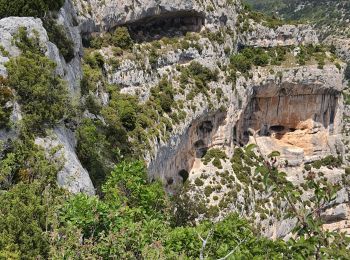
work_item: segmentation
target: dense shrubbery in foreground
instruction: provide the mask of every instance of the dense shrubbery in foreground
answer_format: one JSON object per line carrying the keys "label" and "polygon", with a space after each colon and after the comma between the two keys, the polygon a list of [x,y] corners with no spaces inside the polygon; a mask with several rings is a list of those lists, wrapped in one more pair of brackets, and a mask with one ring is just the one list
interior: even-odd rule
{"label": "dense shrubbery in foreground", "polygon": [[[320,220],[311,214],[300,220],[295,232],[301,237],[287,242],[280,240],[273,241],[259,236],[249,223],[234,214],[215,224],[205,221],[193,226],[187,218],[194,209],[191,205],[184,206],[184,202],[167,197],[160,182],[148,182],[146,168],[141,161],[130,163],[122,163],[115,167],[102,189],[104,194],[102,198],[88,196],[81,194],[73,196],[64,193],[44,176],[32,180],[22,181],[5,192],[0,194],[0,216],[0,257],[13,259],[22,258],[88,259],[180,259],[218,259],[229,255],[233,259],[314,259],[329,258],[344,259],[350,254],[346,249],[348,241],[342,235],[321,231]],[[282,193],[287,191],[284,176],[273,168],[264,168],[268,176],[265,181],[271,183],[271,188],[279,182]],[[323,200],[328,194],[326,189],[320,188],[316,198]],[[298,196],[293,192],[287,194],[294,203]]]}

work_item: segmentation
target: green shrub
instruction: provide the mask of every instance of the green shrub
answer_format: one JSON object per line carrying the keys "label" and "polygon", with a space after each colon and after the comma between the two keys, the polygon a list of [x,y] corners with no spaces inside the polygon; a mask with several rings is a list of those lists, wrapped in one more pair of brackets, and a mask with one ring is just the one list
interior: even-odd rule
{"label": "green shrub", "polygon": [[90,119],[84,119],[82,123],[79,126],[76,132],[77,144],[77,154],[79,158],[82,163],[88,170],[91,178],[96,188],[99,188],[105,179],[108,172],[110,168],[106,166],[107,159],[110,158],[109,152],[110,146],[103,131]]}
{"label": "green shrub", "polygon": [[312,167],[310,166],[312,165],[306,164],[304,167],[304,168],[306,171],[310,171]]}
{"label": "green shrub", "polygon": [[129,50],[133,48],[134,43],[131,37],[127,28],[128,27],[117,27],[114,32],[101,33],[100,35],[94,36],[87,39],[86,40],[86,45],[93,48],[97,49],[101,49],[103,47],[113,46],[115,48],[119,48],[118,53],[121,54],[120,50]]}
{"label": "green shrub", "polygon": [[159,104],[163,111],[167,113],[171,112],[172,108],[174,104],[174,97],[175,93],[172,85],[170,81],[169,82],[166,78],[162,78],[159,83],[157,87],[152,88],[151,90],[152,98],[153,96],[155,102]]}
{"label": "green shrub", "polygon": [[65,117],[69,106],[67,87],[65,83],[55,72],[56,64],[40,52],[38,39],[30,39],[24,36],[25,32],[22,28],[19,33],[19,37],[15,44],[22,49],[22,55],[10,59],[6,66],[8,73],[8,86],[16,90],[19,97],[19,101],[22,106],[22,111],[24,114],[24,121],[28,128],[34,130],[42,130],[46,124],[53,125]]}
{"label": "green shrub", "polygon": [[6,107],[7,103],[12,101],[13,97],[13,95],[12,90],[6,85],[8,84],[7,80],[0,76],[0,129],[8,126],[10,120],[10,116],[12,111],[12,107],[10,106]]}
{"label": "green shrub", "polygon": [[102,71],[98,68],[93,68],[89,65],[88,64],[84,64],[83,67],[83,77],[81,83],[81,90],[82,94],[87,94],[90,92],[94,93],[97,91],[97,87],[99,84],[99,83],[103,81],[103,76]]}
{"label": "green shrub", "polygon": [[111,37],[111,44],[116,47],[120,47],[122,49],[131,49],[133,45],[133,41],[131,37],[130,36],[128,29],[125,27],[118,27],[114,32]]}
{"label": "green shrub", "polygon": [[204,184],[204,183],[200,178],[196,178],[194,183],[195,183],[196,186],[203,186]]}
{"label": "green shrub", "polygon": [[314,162],[311,164],[313,168],[319,169],[323,166],[327,167],[331,169],[340,167],[342,163],[342,159],[339,157],[337,158],[331,155],[319,160],[318,160]]}
{"label": "green shrub", "polygon": [[[12,185],[21,182],[30,183],[35,180],[39,180],[46,183],[55,183],[57,173],[62,167],[60,160],[55,160],[45,153],[44,149],[35,144],[33,140],[28,135],[19,136],[18,140],[6,144],[5,152],[0,150],[2,157],[0,161],[0,190],[7,189]],[[51,151],[53,155],[56,150],[55,148]]]}
{"label": "green shrub", "polygon": [[68,37],[64,27],[65,26],[57,24],[57,22],[51,18],[45,18],[47,19],[43,19],[43,24],[48,34],[49,40],[55,44],[58,48],[60,52],[67,62],[71,61],[74,57],[75,56],[74,49],[74,42]]}
{"label": "green shrub", "polygon": [[27,17],[31,16],[38,17],[44,17],[48,11],[56,11],[60,9],[64,4],[64,0],[10,0],[12,1],[6,0],[0,0],[0,19],[5,17],[14,16],[23,16]]}
{"label": "green shrub", "polygon": [[[47,228],[49,211],[48,206],[53,207],[54,205],[52,198],[45,190],[42,184],[36,181],[29,185],[21,182],[9,191],[4,193],[0,193],[0,201],[1,205],[0,212],[1,217],[0,220],[0,255],[2,259],[6,255],[12,259],[45,259],[49,258],[49,234],[44,230]],[[52,197],[56,193],[52,193]],[[46,195],[46,199],[43,197]]]}
{"label": "green shrub", "polygon": [[211,186],[206,186],[204,190],[204,193],[206,197],[210,197],[210,196],[214,190],[213,189]]}
{"label": "green shrub", "polygon": [[202,159],[202,160],[205,165],[209,163],[209,162],[213,160],[213,165],[218,168],[220,169],[222,168],[221,161],[219,160],[223,160],[227,159],[227,156],[225,152],[219,149],[211,149],[209,150],[208,150]]}

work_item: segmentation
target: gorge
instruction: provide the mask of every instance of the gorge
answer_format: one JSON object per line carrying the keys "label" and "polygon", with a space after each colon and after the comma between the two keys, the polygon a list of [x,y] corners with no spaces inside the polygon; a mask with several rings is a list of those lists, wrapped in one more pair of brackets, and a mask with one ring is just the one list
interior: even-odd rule
{"label": "gorge", "polygon": [[0,205],[0,258],[79,259],[227,259],[232,255],[233,259],[268,257],[272,259],[346,259],[349,254],[350,216],[350,166],[349,51],[338,37],[325,39],[311,25],[285,21],[256,12],[238,0],[103,0],[64,0],[58,5],[42,0],[42,9],[24,15],[0,0],[0,14],[7,8],[0,22]]}

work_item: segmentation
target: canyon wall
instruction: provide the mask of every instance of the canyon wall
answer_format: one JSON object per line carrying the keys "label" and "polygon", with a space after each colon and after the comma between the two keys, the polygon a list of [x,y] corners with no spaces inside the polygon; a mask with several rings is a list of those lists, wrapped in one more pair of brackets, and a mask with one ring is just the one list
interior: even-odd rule
{"label": "canyon wall", "polygon": [[[238,19],[242,7],[239,1],[214,0],[194,1],[164,1],[127,1],[105,0],[72,1],[68,0],[58,14],[57,21],[64,26],[74,45],[75,57],[67,64],[56,46],[50,42],[40,19],[11,17],[0,20],[1,43],[10,56],[0,55],[0,74],[6,76],[4,64],[12,57],[21,54],[11,42],[19,27],[25,24],[31,34],[34,28],[39,34],[40,41],[46,49],[46,55],[57,63],[57,73],[67,81],[72,99],[80,97],[80,83],[82,72],[83,39],[109,32],[120,26],[127,27],[135,44],[132,49],[117,56],[109,46],[96,50],[106,61],[117,57],[118,67],[104,62],[103,72],[108,84],[119,85],[121,93],[136,94],[141,102],[146,102],[150,97],[150,90],[164,78],[170,81],[175,92],[174,102],[182,102],[184,118],[173,125],[168,138],[151,138],[151,150],[144,152],[144,158],[148,165],[150,179],[161,179],[168,191],[173,192],[187,180],[194,181],[205,170],[212,178],[218,170],[210,163],[205,166],[201,159],[209,149],[216,148],[225,152],[231,158],[235,149],[251,143],[257,143],[265,155],[277,149],[281,154],[281,161],[287,160],[286,170],[290,179],[297,182],[305,164],[329,155],[345,156],[342,140],[343,100],[341,93],[345,86],[344,75],[345,64],[336,59],[321,66],[314,61],[304,65],[294,64],[269,65],[265,67],[253,67],[247,75],[237,72],[233,81],[230,72],[230,57],[243,47],[265,48],[270,47],[318,44],[315,32],[307,25],[285,25],[270,28],[249,20],[250,30],[242,32]],[[75,126],[58,126],[46,138],[37,137],[35,142],[48,150],[55,146],[63,147],[57,156],[64,158],[64,167],[58,175],[59,184],[72,192],[84,192],[94,195],[94,188],[87,172],[79,161],[75,151],[76,142],[74,134]],[[193,98],[189,88],[181,88],[181,69],[189,66],[193,61],[217,74],[217,79],[199,84],[193,80],[192,84],[200,89]],[[338,201],[324,216],[331,222],[341,215],[341,230],[348,227],[343,222],[348,219],[347,192],[338,195]],[[279,223],[274,219],[274,227],[265,232],[270,237],[284,237],[293,225],[293,220]],[[108,104],[109,98],[106,88],[95,95],[101,99],[102,106]],[[1,139],[16,138],[16,129],[0,132]],[[327,174],[336,180],[345,170],[341,168]],[[14,123],[20,119],[20,107],[14,103],[14,119]],[[228,173],[235,173],[228,161],[223,167]],[[83,117],[93,117],[105,124],[103,119],[85,112]],[[152,40],[167,39],[154,48]],[[238,198],[247,208],[252,206],[242,198]],[[157,55],[152,54],[151,49],[157,48]],[[208,92],[200,91],[207,86]],[[230,211],[239,211],[237,207]]]}

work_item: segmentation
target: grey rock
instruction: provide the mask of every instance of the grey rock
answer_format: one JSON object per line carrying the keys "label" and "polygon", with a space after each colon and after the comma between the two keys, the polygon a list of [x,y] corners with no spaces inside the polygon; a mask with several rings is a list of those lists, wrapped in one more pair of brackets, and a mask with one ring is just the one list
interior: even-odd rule
{"label": "grey rock", "polygon": [[277,29],[267,27],[260,24],[253,23],[253,29],[248,32],[243,33],[241,37],[241,44],[246,46],[263,47],[289,46],[294,45],[299,45],[318,44],[318,37],[316,31],[312,29],[312,27],[308,25],[283,25],[276,28]]}
{"label": "grey rock", "polygon": [[61,149],[55,154],[55,157],[63,159],[63,168],[58,174],[57,178],[58,184],[69,191],[73,193],[77,193],[82,192],[91,195],[95,195],[95,190],[88,173],[83,167],[80,162],[75,152],[75,147],[76,141],[73,133],[64,127],[59,127],[54,130],[52,134],[44,138],[36,138],[35,143],[49,151],[49,150],[53,148],[58,147]]}

